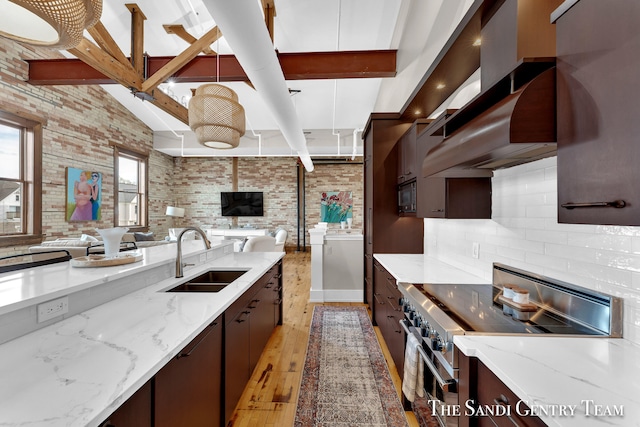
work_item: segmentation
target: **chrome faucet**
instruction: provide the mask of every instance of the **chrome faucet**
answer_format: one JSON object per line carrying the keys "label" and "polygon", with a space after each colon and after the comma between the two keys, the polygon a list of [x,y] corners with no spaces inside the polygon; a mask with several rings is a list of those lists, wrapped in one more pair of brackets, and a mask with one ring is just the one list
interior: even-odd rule
{"label": "chrome faucet", "polygon": [[200,228],[196,227],[186,227],[181,231],[177,237],[177,246],[176,269],[176,278],[183,278],[183,267],[187,265],[182,263],[182,238],[186,231],[194,231],[198,232],[201,236],[207,249],[211,249],[211,245],[204,232]]}

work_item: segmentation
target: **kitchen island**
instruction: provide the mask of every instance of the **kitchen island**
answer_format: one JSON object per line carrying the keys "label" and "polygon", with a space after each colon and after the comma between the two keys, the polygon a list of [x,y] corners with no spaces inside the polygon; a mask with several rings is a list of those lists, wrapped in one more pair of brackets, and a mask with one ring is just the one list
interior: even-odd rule
{"label": "kitchen island", "polygon": [[[1,305],[7,315],[31,308],[34,304],[74,292],[104,293],[112,290],[98,285],[108,283],[119,289],[129,282],[138,281],[141,288],[120,296],[110,295],[110,300],[0,345],[0,374],[3,384],[0,394],[0,424],[8,426],[98,426],[125,401],[130,397],[283,257],[283,253],[233,253],[224,245],[204,251],[201,241],[183,242],[184,261],[195,265],[187,267],[182,280],[174,277],[175,245],[143,249],[144,261],[126,266],[83,269],[64,263],[0,275]],[[166,293],[168,289],[209,269],[247,269],[246,273],[217,293]]]}

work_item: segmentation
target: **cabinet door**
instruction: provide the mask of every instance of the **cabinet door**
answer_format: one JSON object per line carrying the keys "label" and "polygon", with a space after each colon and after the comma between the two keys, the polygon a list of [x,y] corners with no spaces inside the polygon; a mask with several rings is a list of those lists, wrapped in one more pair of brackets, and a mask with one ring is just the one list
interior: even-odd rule
{"label": "cabinet door", "polygon": [[446,178],[425,178],[419,186],[417,198],[417,209],[416,216],[423,218],[446,218]]}
{"label": "cabinet door", "polygon": [[250,310],[243,310],[235,318],[225,324],[225,338],[224,343],[225,363],[224,370],[225,376],[224,411],[225,425],[227,424],[250,378],[251,373],[250,368]]}
{"label": "cabinet door", "polygon": [[[558,118],[557,122],[558,218],[559,223],[602,224],[640,226],[640,145],[637,141],[640,130],[638,115],[640,60],[638,53],[639,39],[637,24],[640,20],[640,3],[636,0],[620,0],[615,2],[583,1],[576,4],[556,21],[557,43],[557,90]],[[617,200],[625,201],[625,208],[615,208]]]}
{"label": "cabinet door", "polygon": [[[506,408],[511,408],[510,414],[493,418],[480,416],[478,419],[478,425],[483,426],[488,426],[495,425],[501,427],[511,427],[515,425],[525,427],[542,427],[547,425],[535,416],[520,416],[516,410],[516,405],[520,399],[498,378],[483,363],[479,361],[477,371],[477,399],[478,405],[487,405],[491,407],[503,406]],[[528,412],[529,408],[520,402],[520,413],[524,413]]]}
{"label": "cabinet door", "polygon": [[421,190],[418,196],[418,209],[417,216],[424,218],[476,219],[491,219],[491,178],[425,178],[422,183]]}
{"label": "cabinet door", "polygon": [[222,343],[222,327],[220,319],[217,319],[200,334],[163,368],[155,375],[155,406],[155,427],[180,427],[215,426],[221,423],[221,413]]}
{"label": "cabinet door", "polygon": [[151,427],[152,403],[151,382],[149,381],[115,411],[100,427]]}
{"label": "cabinet door", "polygon": [[386,271],[375,259],[373,262],[373,307],[372,309],[374,317],[374,324],[380,327],[383,336],[387,326],[388,307],[385,281],[386,283]]}
{"label": "cabinet door", "polygon": [[387,335],[385,338],[389,352],[396,366],[399,373],[403,373],[404,363],[405,344],[403,331],[400,325],[400,320],[404,319],[404,314],[400,305],[399,301],[402,295],[398,289],[394,278],[389,274],[387,282],[387,295],[388,313],[387,317],[388,321]]}
{"label": "cabinet door", "polygon": [[274,314],[273,291],[265,286],[256,295],[249,305],[251,311],[250,322],[250,337],[249,341],[250,351],[250,372],[252,373],[270,337],[274,327]]}

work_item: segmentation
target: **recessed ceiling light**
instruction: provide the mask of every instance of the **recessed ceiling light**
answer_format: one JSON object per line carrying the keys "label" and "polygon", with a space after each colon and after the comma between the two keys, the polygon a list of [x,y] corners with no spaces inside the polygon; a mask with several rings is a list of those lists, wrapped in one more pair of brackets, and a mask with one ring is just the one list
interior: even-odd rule
{"label": "recessed ceiling light", "polygon": [[446,87],[447,86],[443,83],[439,83],[438,85],[437,83],[436,89],[442,89]]}
{"label": "recessed ceiling light", "polygon": [[479,37],[474,41],[473,46],[481,46],[481,38]]}

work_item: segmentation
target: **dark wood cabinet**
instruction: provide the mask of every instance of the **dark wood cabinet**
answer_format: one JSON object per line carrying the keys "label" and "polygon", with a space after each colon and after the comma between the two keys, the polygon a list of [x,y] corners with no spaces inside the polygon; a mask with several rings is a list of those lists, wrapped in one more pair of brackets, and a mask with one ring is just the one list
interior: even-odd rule
{"label": "dark wood cabinet", "polygon": [[556,21],[557,41],[558,152],[557,157],[558,183],[558,219],[560,223],[640,226],[640,145],[637,141],[640,130],[638,115],[640,60],[638,53],[640,46],[640,33],[636,30],[640,18],[640,3],[635,0],[622,0],[611,3],[594,0],[582,0],[571,8]]}
{"label": "dark wood cabinet", "polygon": [[477,219],[491,219],[491,178],[425,178],[418,194],[419,206],[417,216],[423,218]]}
{"label": "dark wood cabinet", "polygon": [[260,279],[225,311],[224,360],[224,426],[228,423],[233,412],[241,396],[276,325],[282,322],[282,261],[275,265]]}
{"label": "dark wood cabinet", "polygon": [[224,425],[227,425],[234,410],[251,376],[250,331],[250,318],[251,312],[247,309],[243,309],[232,318],[225,323],[224,356]]}
{"label": "dark wood cabinet", "polygon": [[156,374],[154,392],[154,426],[159,427],[195,427],[200,426],[207,427],[220,425],[221,417],[222,339],[222,315],[202,332],[175,357]]}
{"label": "dark wood cabinet", "polygon": [[400,184],[414,180],[420,175],[422,160],[417,154],[417,135],[432,121],[429,119],[420,119],[412,123],[408,129],[397,142],[397,147],[398,153],[397,157],[398,161],[397,166],[397,183]]}
{"label": "dark wood cabinet", "polygon": [[487,415],[477,417],[477,426],[482,427],[486,426],[511,427],[515,425],[525,427],[543,427],[547,425],[536,416],[526,416],[530,411],[529,407],[523,402],[489,369],[480,361],[478,361],[476,388],[477,398],[477,404],[481,407],[486,407],[495,408],[500,406],[504,407],[502,414],[496,409],[496,416]]}
{"label": "dark wood cabinet", "polygon": [[481,86],[483,90],[491,86],[512,70],[518,62],[524,58],[543,57],[554,57],[556,53],[556,27],[550,23],[550,15],[564,0],[505,0],[496,2],[491,9],[485,12],[483,17],[484,23],[481,32],[481,39],[482,43],[480,48]]}
{"label": "dark wood cabinet", "polygon": [[405,337],[400,322],[404,317],[400,302],[402,295],[398,289],[395,278],[380,264],[374,260],[374,298],[376,309],[374,310],[376,322],[384,339],[398,372],[402,375],[404,367],[404,357]]}
{"label": "dark wood cabinet", "polygon": [[[542,427],[547,425],[536,416],[526,416],[529,409],[500,379],[477,358],[466,356],[456,348],[459,364],[459,371],[458,392],[459,402],[464,405],[468,402],[475,402],[475,407],[485,407],[494,409],[496,416],[492,416],[486,410],[484,415],[459,417],[460,427],[511,427],[515,426],[530,427]],[[506,407],[500,412],[499,406]]]}
{"label": "dark wood cabinet", "polygon": [[152,427],[152,392],[151,381],[149,381],[144,385],[132,396],[125,402],[105,421],[101,425],[101,427]]}
{"label": "dark wood cabinet", "polygon": [[[416,181],[417,187],[417,203],[416,216],[420,218],[482,219],[491,219],[491,177],[425,177],[421,175]],[[442,128],[446,120],[456,110],[447,110],[444,114],[424,128],[417,138],[416,153],[421,165],[428,152],[445,138]]]}
{"label": "dark wood cabinet", "polygon": [[398,114],[375,113],[371,115],[363,133],[365,142],[364,165],[364,247],[365,301],[373,312],[375,309],[373,290],[373,253],[423,253],[423,220],[415,217],[399,217],[397,209],[397,153],[396,143],[411,125],[398,120]]}

